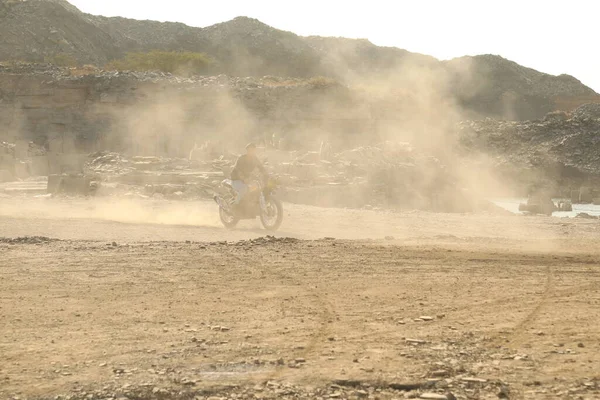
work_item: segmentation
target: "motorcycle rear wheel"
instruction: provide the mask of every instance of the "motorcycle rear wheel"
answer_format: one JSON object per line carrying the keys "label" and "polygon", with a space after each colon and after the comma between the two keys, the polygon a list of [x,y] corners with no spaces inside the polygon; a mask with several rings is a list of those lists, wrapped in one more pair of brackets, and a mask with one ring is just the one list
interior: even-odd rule
{"label": "motorcycle rear wheel", "polygon": [[283,220],[283,207],[281,201],[280,201],[274,197],[270,197],[265,199],[266,205],[267,210],[271,212],[275,212],[275,215],[265,215],[264,211],[261,209],[260,219],[263,226],[266,230],[272,231],[276,231],[280,226]]}

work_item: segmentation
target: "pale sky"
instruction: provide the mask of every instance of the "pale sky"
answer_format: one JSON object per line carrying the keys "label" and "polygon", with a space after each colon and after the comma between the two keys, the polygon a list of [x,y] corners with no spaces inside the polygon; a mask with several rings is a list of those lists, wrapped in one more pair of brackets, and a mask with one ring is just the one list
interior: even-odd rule
{"label": "pale sky", "polygon": [[600,93],[600,0],[493,0],[371,0],[367,1],[311,0],[282,1],[262,0],[224,0],[208,1],[174,0],[164,1],[142,0],[69,0],[84,12],[99,15],[181,22],[191,26],[204,27],[240,16],[254,17],[276,28],[302,35],[341,36],[351,38],[365,38],[378,45],[393,46],[433,56],[442,60],[466,55],[497,54],[531,68],[555,75],[566,73],[574,76]]}

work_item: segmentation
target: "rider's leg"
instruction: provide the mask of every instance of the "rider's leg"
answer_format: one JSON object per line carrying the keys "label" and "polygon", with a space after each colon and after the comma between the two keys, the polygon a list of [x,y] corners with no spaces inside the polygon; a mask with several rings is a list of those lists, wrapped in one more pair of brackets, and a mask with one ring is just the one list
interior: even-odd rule
{"label": "rider's leg", "polygon": [[244,196],[248,190],[248,187],[243,181],[239,180],[236,180],[232,181],[232,186],[236,193],[236,198],[234,202],[234,204],[239,204],[241,200]]}

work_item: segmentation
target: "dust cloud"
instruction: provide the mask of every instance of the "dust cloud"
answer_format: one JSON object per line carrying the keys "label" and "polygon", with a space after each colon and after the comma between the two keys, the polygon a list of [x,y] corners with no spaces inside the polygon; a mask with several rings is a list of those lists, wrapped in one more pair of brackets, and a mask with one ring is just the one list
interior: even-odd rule
{"label": "dust cloud", "polygon": [[0,209],[0,216],[9,217],[35,219],[88,219],[135,224],[175,225],[188,226],[221,227],[218,216],[211,204],[203,203],[178,203],[137,199],[109,198],[95,198],[86,200],[79,200],[69,199],[65,201],[50,201],[50,199],[35,199],[18,203],[2,202]]}
{"label": "dust cloud", "polygon": [[224,150],[226,145],[235,150],[243,149],[239,141],[243,142],[249,139],[256,130],[256,117],[225,89],[210,91],[199,96],[192,92],[173,90],[164,90],[152,86],[141,88],[143,100],[123,110],[111,110],[110,116],[113,123],[107,135],[107,143],[106,150],[119,150],[131,155],[148,156],[165,156],[187,158],[192,149],[207,141],[218,141]]}
{"label": "dust cloud", "polygon": [[[469,60],[448,65],[408,55],[394,66],[361,74],[348,75],[347,54],[354,51],[349,41],[343,49],[346,56],[330,55],[338,70],[338,83],[315,79],[302,81],[284,78],[277,86],[260,77],[251,85],[241,78],[213,77],[211,83],[193,87],[183,84],[137,82],[135,88],[121,88],[117,96],[125,96],[122,91],[130,91],[135,99],[109,106],[103,101],[89,107],[87,115],[109,121],[103,134],[95,141],[94,150],[116,151],[131,156],[152,156],[193,159],[195,151],[210,142],[215,158],[235,159],[248,141],[258,141],[265,148],[275,144],[264,139],[281,138],[276,148],[268,148],[261,155],[269,155],[269,166],[276,175],[283,164],[315,164],[301,158],[319,152],[317,163],[328,159],[323,155],[325,144],[329,146],[328,152],[338,154],[361,150],[357,169],[366,170],[368,184],[348,188],[342,195],[319,194],[321,201],[335,207],[360,207],[374,203],[369,198],[375,186],[386,192],[385,207],[459,212],[479,210],[479,200],[513,193],[512,186],[496,174],[486,156],[461,152],[456,124],[468,117],[456,95],[456,87],[472,73]],[[196,213],[191,216],[183,205],[151,212],[135,202],[125,200],[119,203],[97,203],[87,216],[125,222],[180,224],[216,224],[217,217]],[[463,96],[475,96],[479,89],[472,84]],[[383,156],[390,167],[373,166]],[[486,79],[479,73],[477,82],[485,87]],[[66,212],[67,217],[80,218],[79,214]]]}
{"label": "dust cloud", "polygon": [[[357,101],[369,105],[371,124],[354,142],[363,145],[372,145],[378,143],[406,143],[415,152],[431,158],[430,163],[420,163],[416,167],[419,179],[417,190],[426,197],[435,192],[442,197],[442,202],[453,202],[457,196],[446,193],[450,184],[452,190],[459,188],[471,199],[482,199],[494,196],[513,196],[516,192],[512,182],[508,182],[493,169],[494,160],[484,154],[466,154],[461,147],[457,126],[460,122],[473,117],[472,113],[464,109],[460,102],[476,96],[488,86],[488,80],[483,71],[474,71],[472,60],[467,58],[451,63],[436,63],[419,56],[407,55],[393,67],[387,66],[385,72],[377,71],[360,75],[347,73],[350,69],[343,64],[349,55],[359,50],[351,47],[361,45],[360,41],[346,41],[338,54],[330,54],[331,63],[338,66],[338,73],[357,94]],[[339,103],[329,102],[320,105],[327,108],[326,114],[335,115],[339,113]],[[467,203],[470,199],[458,199]],[[510,109],[508,102],[505,108]]]}

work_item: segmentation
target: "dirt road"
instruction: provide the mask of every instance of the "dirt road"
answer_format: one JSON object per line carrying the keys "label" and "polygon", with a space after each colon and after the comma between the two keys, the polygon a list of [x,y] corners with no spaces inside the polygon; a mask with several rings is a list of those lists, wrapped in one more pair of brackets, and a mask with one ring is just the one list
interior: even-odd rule
{"label": "dirt road", "polygon": [[[1,199],[0,208],[0,300],[0,398],[140,399],[392,398],[525,399],[600,399],[600,246],[600,224],[596,221],[485,215],[459,215],[330,209],[290,206],[279,238],[258,238],[266,233],[250,222],[234,232],[220,228],[210,204],[120,201],[100,202]],[[22,239],[33,235],[58,239]]]}
{"label": "dirt road", "polygon": [[[97,240],[125,242],[154,241],[215,241],[248,239],[267,235],[258,221],[242,221],[235,231],[224,230],[219,220],[216,204],[210,202],[178,202],[126,199],[57,200],[45,198],[0,199],[0,237],[35,235],[70,240]],[[560,218],[515,216],[509,214],[445,214],[416,211],[400,212],[347,209],[325,208],[286,204],[284,222],[276,236],[304,239],[317,239],[327,237],[346,239],[382,239],[390,236],[403,241],[420,241],[432,238],[436,243],[442,239],[478,238],[485,239],[487,243],[507,240],[516,241],[540,242],[538,246],[548,246],[547,241],[580,240],[600,238],[600,225],[597,221]]]}

